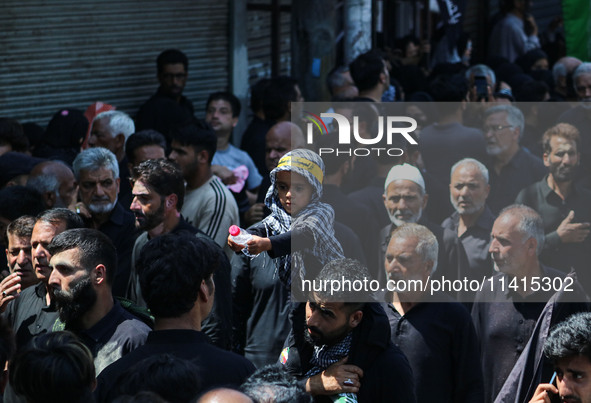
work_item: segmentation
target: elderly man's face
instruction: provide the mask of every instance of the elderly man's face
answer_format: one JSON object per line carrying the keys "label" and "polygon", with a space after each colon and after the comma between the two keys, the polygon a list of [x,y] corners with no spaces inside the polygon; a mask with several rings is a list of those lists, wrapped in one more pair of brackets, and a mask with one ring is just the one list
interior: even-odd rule
{"label": "elderly man's face", "polygon": [[114,177],[113,171],[105,167],[101,167],[95,171],[81,170],[80,173],[79,195],[81,200],[88,208],[92,214],[103,214],[112,211],[116,205],[119,188],[120,179]]}
{"label": "elderly man's face", "polygon": [[[533,238],[529,238],[517,228],[519,221],[519,217],[509,215],[505,214],[497,218],[494,223],[491,234],[491,243],[489,249],[494,265],[495,270],[512,275],[520,275],[527,262],[531,259],[535,257],[535,246],[530,242],[535,242]],[[531,246],[534,247],[532,252]]]}
{"label": "elderly man's face", "polygon": [[106,117],[101,119],[97,119],[92,122],[92,127],[89,139],[88,141],[89,147],[102,147],[116,153],[115,134],[111,132],[110,125],[110,118]]}
{"label": "elderly man's face", "polygon": [[423,209],[426,207],[428,196],[427,194],[421,194],[421,189],[419,185],[409,180],[400,179],[396,180],[389,184],[384,197],[384,204],[391,221],[395,226],[400,226],[406,223],[416,223],[421,217]]}
{"label": "elderly man's face", "polygon": [[483,176],[477,167],[472,164],[466,164],[456,168],[451,177],[450,190],[450,200],[455,209],[459,214],[466,215],[474,214],[482,210],[484,206],[489,193],[490,187],[486,182]]}
{"label": "elderly man's face", "polygon": [[575,89],[578,97],[581,102],[587,103],[591,102],[591,74],[582,74],[577,77],[575,84]]}
{"label": "elderly man's face", "polygon": [[385,258],[385,270],[389,279],[396,281],[420,280],[424,282],[431,272],[432,266],[429,262],[424,261],[422,257],[417,253],[416,249],[418,242],[418,238],[414,237],[397,237],[395,233],[389,242]]}
{"label": "elderly man's face", "polygon": [[519,128],[516,127],[509,124],[507,120],[507,112],[499,112],[490,115],[486,118],[483,130],[486,143],[486,150],[489,155],[494,157],[501,156],[519,142]]}

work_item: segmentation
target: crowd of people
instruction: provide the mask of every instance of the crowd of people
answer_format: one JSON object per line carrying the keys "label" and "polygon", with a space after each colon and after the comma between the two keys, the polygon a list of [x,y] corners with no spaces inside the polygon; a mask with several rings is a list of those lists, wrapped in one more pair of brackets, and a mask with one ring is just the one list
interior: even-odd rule
{"label": "crowd of people", "polygon": [[[435,402],[535,402],[568,401],[591,402],[591,215],[591,64],[567,56],[550,58],[540,47],[535,23],[518,0],[498,22],[486,64],[471,65],[465,36],[449,56],[443,51],[431,67],[424,63],[425,50],[412,38],[402,39],[400,53],[371,50],[328,73],[326,83],[332,98],[323,111],[347,120],[354,133],[354,146],[396,151],[359,155],[355,152],[325,152],[339,148],[339,119],[324,119],[327,130],[316,136],[297,105],[304,100],[296,79],[283,76],[258,80],[249,92],[252,117],[244,133],[236,133],[242,103],[229,91],[212,92],[201,112],[183,95],[190,60],[179,50],[169,49],[157,56],[158,91],[132,116],[100,101],[85,110],[60,109],[45,129],[8,118],[0,118],[0,226],[7,264],[0,283],[0,360],[7,368],[0,380],[4,402]],[[385,119],[395,111],[417,124],[409,136],[383,136]],[[374,290],[327,289],[326,285],[345,282],[380,285]],[[247,230],[251,238],[242,244],[227,233],[232,224]]]}

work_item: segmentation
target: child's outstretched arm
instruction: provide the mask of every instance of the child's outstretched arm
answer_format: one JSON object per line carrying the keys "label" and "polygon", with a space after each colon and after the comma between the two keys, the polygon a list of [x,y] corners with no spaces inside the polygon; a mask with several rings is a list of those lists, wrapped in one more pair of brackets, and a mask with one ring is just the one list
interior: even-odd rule
{"label": "child's outstretched arm", "polygon": [[252,239],[246,243],[247,245],[249,253],[254,255],[263,252],[271,250],[272,248],[271,240],[269,238],[256,236],[257,235],[252,235]]}

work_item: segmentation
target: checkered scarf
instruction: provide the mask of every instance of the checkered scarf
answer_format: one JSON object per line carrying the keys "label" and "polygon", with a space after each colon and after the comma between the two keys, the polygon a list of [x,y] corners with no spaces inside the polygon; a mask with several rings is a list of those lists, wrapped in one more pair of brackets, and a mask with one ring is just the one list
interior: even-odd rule
{"label": "checkered scarf", "polygon": [[[279,235],[291,230],[309,230],[314,236],[314,245],[312,250],[297,250],[288,255],[276,259],[277,272],[281,281],[289,288],[293,280],[304,279],[305,271],[303,253],[312,253],[323,265],[333,260],[344,257],[341,245],[334,236],[334,212],[331,206],[319,201],[322,194],[322,181],[324,173],[324,164],[319,155],[309,150],[301,149],[296,149],[283,156],[276,167],[270,174],[271,185],[268,190],[265,199],[265,205],[271,210],[271,214],[263,220],[268,236]],[[312,185],[314,190],[309,204],[294,217],[290,216],[284,209],[280,202],[276,185],[276,174],[281,171],[288,171],[300,174]]]}
{"label": "checkered scarf", "polygon": [[343,358],[348,355],[351,347],[352,339],[352,332],[349,332],[344,339],[334,345],[329,347],[325,345],[321,346],[315,346],[314,349],[313,356],[310,361],[312,367],[305,375],[306,378],[316,375]]}

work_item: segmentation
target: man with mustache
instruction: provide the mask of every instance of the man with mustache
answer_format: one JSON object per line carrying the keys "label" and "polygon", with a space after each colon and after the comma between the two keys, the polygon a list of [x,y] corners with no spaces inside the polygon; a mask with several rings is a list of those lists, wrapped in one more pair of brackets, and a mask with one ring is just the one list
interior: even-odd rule
{"label": "man with mustache", "polygon": [[35,222],[35,218],[31,216],[22,216],[8,224],[7,230],[8,246],[6,250],[9,271],[11,279],[4,279],[0,285],[0,290],[12,294],[15,290],[8,289],[9,282],[14,285],[15,280],[20,286],[20,291],[38,283],[39,279],[36,277],[32,262],[31,247],[31,237]]}
{"label": "man with mustache", "polygon": [[[134,168],[132,174],[133,187],[132,191],[134,198],[130,208],[135,217],[135,225],[138,230],[143,231],[136,239],[131,258],[132,266],[126,297],[141,306],[147,306],[140,289],[139,274],[135,266],[139,258],[141,249],[151,239],[170,233],[188,232],[198,237],[204,237],[210,239],[207,235],[187,222],[181,215],[180,211],[184,203],[185,187],[182,170],[174,163],[164,159],[144,161]],[[214,275],[217,291],[216,298],[212,309],[214,314],[208,316],[203,323],[203,330],[217,346],[224,348],[230,348],[231,330],[231,301],[230,264],[226,258],[223,265]]]}
{"label": "man with mustache", "polygon": [[112,283],[114,296],[124,296],[129,278],[131,259],[131,253],[137,236],[134,217],[118,200],[120,180],[120,168],[115,154],[105,148],[97,147],[85,150],[78,155],[73,163],[74,176],[79,185],[79,202],[74,206],[75,211],[84,219],[87,227],[97,229],[107,235],[117,247],[118,269]]}
{"label": "man with mustache", "polygon": [[517,197],[516,202],[530,206],[540,214],[543,220],[546,240],[540,259],[544,263],[566,272],[574,268],[581,283],[588,294],[591,290],[591,273],[588,266],[591,256],[591,239],[589,235],[591,228],[591,212],[588,208],[591,204],[591,192],[575,183],[575,178],[581,162],[579,131],[571,124],[561,123],[547,130],[542,137],[544,163],[550,172],[546,177],[521,191]]}
{"label": "man with mustache", "polygon": [[54,237],[47,249],[51,255],[50,264],[52,271],[48,281],[49,290],[58,312],[60,321],[64,328],[76,334],[90,350],[94,358],[95,369],[97,375],[107,366],[144,343],[150,329],[147,325],[125,310],[113,297],[111,286],[117,267],[117,252],[111,240],[103,233],[94,229],[80,228],[65,231]]}
{"label": "man with mustache", "polygon": [[[434,274],[438,277],[445,276],[446,279],[458,279],[470,272],[465,250],[455,233],[428,220],[423,213],[428,201],[428,195],[425,191],[425,183],[420,171],[415,167],[407,163],[400,165],[395,165],[389,172],[385,182],[383,199],[391,224],[383,228],[380,233],[381,247],[378,262],[384,262],[385,254],[391,235],[396,228],[407,223],[417,223],[426,227],[436,236],[439,246],[438,260],[439,264]],[[385,274],[383,270],[379,270],[380,276],[377,280],[385,281]]]}
{"label": "man with mustache", "polygon": [[156,61],[157,67],[157,77],[160,85],[156,93],[140,107],[136,120],[137,130],[153,129],[165,135],[170,144],[169,132],[173,127],[191,119],[195,112],[192,102],[182,94],[187,82],[189,62],[187,56],[178,49],[167,49],[159,54]]}
{"label": "man with mustache", "polygon": [[[502,210],[493,225],[489,250],[497,273],[477,292],[472,310],[472,318],[480,344],[482,368],[484,379],[485,403],[493,402],[499,394],[511,387],[508,377],[514,375],[512,371],[521,362],[521,382],[529,382],[533,375],[534,365],[525,365],[519,356],[530,357],[539,345],[539,340],[544,336],[539,329],[541,323],[555,324],[559,322],[575,312],[588,309],[588,304],[575,302],[584,300],[583,295],[572,292],[557,293],[559,286],[546,286],[552,283],[556,284],[567,275],[541,263],[538,258],[544,243],[544,229],[542,220],[539,214],[531,208],[523,205],[511,205]],[[542,374],[542,379],[550,379],[553,370],[548,362],[538,361],[535,366]],[[575,282],[566,282],[574,292],[581,287]],[[545,309],[547,302],[553,297],[553,309]],[[514,399],[516,394],[509,394]],[[534,338],[530,345],[530,337]]]}
{"label": "man with mustache", "polygon": [[488,183],[489,177],[488,169],[479,161],[471,158],[459,160],[452,168],[449,188],[451,203],[456,211],[443,222],[442,226],[454,232],[460,240],[466,251],[470,269],[470,278],[480,279],[484,276],[489,276],[493,274],[492,263],[488,250],[490,239],[490,233],[495,217],[486,203],[490,188]]}
{"label": "man with mustache", "polygon": [[[320,286],[310,290],[307,303],[298,304],[292,315],[292,330],[285,343],[279,361],[287,371],[297,377],[316,402],[334,401],[351,402],[415,402],[414,383],[411,369],[405,355],[391,343],[388,318],[381,304],[373,301],[371,290],[354,289],[343,286],[338,290]],[[371,280],[369,270],[354,259],[336,259],[325,265],[315,280],[316,284],[331,284],[346,279],[352,283]]]}
{"label": "man with mustache", "polygon": [[[47,285],[51,272],[49,262],[51,255],[46,248],[56,235],[68,229],[85,227],[79,216],[66,208],[56,208],[41,213],[36,219],[31,236],[31,251],[34,272],[39,281],[37,285],[27,288],[18,295],[15,287],[5,290],[6,296],[2,294],[2,303],[0,310],[6,309],[6,315],[15,332],[17,347],[22,347],[35,336],[51,330],[57,316]],[[12,300],[12,302],[7,305],[4,305]]]}
{"label": "man with mustache", "polygon": [[543,383],[539,384],[530,403],[549,403],[553,401],[552,396],[559,396],[561,402],[577,403],[591,403],[591,313],[580,313],[570,317],[565,321],[557,325],[552,331],[544,343],[544,353],[554,364],[556,371],[556,386],[552,383]]}
{"label": "man with mustache", "polygon": [[513,203],[518,193],[524,188],[541,179],[545,174],[544,165],[540,159],[522,148],[518,142],[522,139],[525,123],[523,113],[513,105],[497,105],[486,110],[484,114],[484,121],[483,132],[486,145],[486,152],[490,158],[486,165],[489,171],[491,189],[487,202],[493,213],[497,214],[503,208]]}

